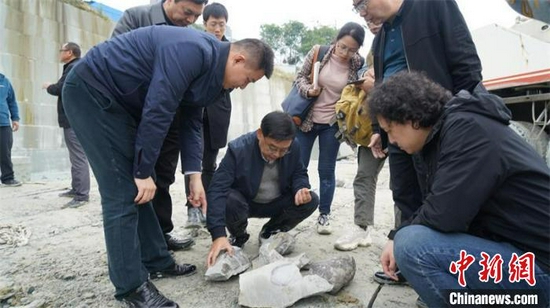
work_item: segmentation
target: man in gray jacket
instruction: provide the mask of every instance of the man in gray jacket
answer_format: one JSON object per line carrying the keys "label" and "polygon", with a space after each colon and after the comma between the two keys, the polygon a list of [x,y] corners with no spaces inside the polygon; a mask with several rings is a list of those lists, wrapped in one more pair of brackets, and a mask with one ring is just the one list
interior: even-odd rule
{"label": "man in gray jacket", "polygon": [[[165,139],[161,149],[160,155],[155,166],[155,170],[157,191],[152,203],[157,217],[162,230],[169,250],[175,250],[188,249],[194,244],[194,240],[191,238],[180,239],[170,234],[174,227],[172,220],[172,200],[169,191],[170,185],[174,183],[179,154],[178,131],[178,117],[176,116]],[[127,9],[113,30],[112,37],[139,28],[154,25],[168,25],[185,27],[196,22],[202,13],[204,7],[208,2],[208,0],[166,0],[155,4],[139,6]]]}
{"label": "man in gray jacket", "polygon": [[155,25],[168,25],[185,27],[195,23],[202,13],[204,7],[208,2],[208,0],[166,0],[155,4],[138,6],[130,8],[125,11],[113,30],[112,37],[141,27]]}

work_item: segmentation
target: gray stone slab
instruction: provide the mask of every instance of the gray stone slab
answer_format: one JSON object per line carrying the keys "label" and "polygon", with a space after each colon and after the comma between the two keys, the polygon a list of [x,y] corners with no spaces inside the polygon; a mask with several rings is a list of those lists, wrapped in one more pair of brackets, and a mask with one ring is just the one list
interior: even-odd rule
{"label": "gray stone slab", "polygon": [[280,260],[257,269],[240,275],[239,280],[240,293],[238,304],[249,307],[288,307],[303,298],[327,292],[333,289],[333,285],[326,280],[316,275],[302,276],[299,269],[295,264],[285,260]]}
{"label": "gray stone slab", "polygon": [[348,285],[355,275],[356,269],[355,261],[353,257],[347,255],[317,262],[312,262],[308,264],[310,274],[317,275],[325,279],[335,287],[328,293],[335,295],[339,291],[345,286]]}

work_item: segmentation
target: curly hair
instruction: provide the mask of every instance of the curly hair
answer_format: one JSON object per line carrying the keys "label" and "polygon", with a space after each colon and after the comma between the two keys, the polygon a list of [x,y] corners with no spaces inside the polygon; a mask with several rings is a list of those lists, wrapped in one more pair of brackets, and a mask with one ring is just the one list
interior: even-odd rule
{"label": "curly hair", "polygon": [[412,122],[414,127],[418,128],[420,127],[424,128],[433,126],[442,114],[444,106],[452,97],[451,93],[438,84],[430,80],[424,73],[403,71],[392,76],[374,88],[367,101],[369,112],[374,122],[377,122],[375,117],[380,116],[389,121],[404,124],[408,121]]}

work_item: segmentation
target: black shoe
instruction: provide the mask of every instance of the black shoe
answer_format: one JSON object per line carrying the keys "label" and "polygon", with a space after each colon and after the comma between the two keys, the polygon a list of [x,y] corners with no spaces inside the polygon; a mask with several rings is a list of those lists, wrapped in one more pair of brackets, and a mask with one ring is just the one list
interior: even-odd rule
{"label": "black shoe", "polygon": [[396,272],[398,279],[398,281],[394,280],[388,276],[382,271],[379,271],[374,274],[373,279],[380,284],[395,285],[401,285],[408,284],[408,283],[405,277],[401,274],[399,270]]}
{"label": "black shoe", "polygon": [[195,243],[194,239],[190,238],[179,238],[169,234],[164,234],[164,235],[168,249],[173,251],[190,249]]}
{"label": "black shoe", "polygon": [[232,235],[228,238],[230,244],[237,247],[242,248],[247,241],[248,241],[250,236],[248,233],[244,233],[244,235],[239,236],[235,237]]}
{"label": "black shoe", "polygon": [[4,182],[2,182],[3,185],[9,187],[14,187],[21,186],[22,184],[22,183],[14,179],[10,180],[8,180]]}
{"label": "black shoe", "polygon": [[283,231],[280,229],[272,230],[268,230],[263,228],[262,229],[259,234],[258,241],[259,239],[260,246],[272,236],[278,233],[280,233]]}
{"label": "black shoe", "polygon": [[77,208],[82,206],[89,202],[87,201],[89,200],[78,200],[75,198],[70,201],[62,206],[63,210],[65,208]]}
{"label": "black shoe", "polygon": [[174,265],[173,265],[168,268],[164,270],[150,273],[150,278],[153,279],[158,279],[167,277],[178,276],[188,276],[192,275],[196,273],[196,267],[195,265],[187,264],[181,264],[174,263]]}
{"label": "black shoe", "polygon": [[180,306],[173,301],[168,299],[161,293],[157,289],[151,281],[147,281],[134,291],[120,300],[124,303],[129,307],[141,307],[145,308],[154,307],[177,308]]}
{"label": "black shoe", "polygon": [[74,198],[76,196],[76,192],[72,189],[70,190],[59,194],[59,197],[63,197]]}

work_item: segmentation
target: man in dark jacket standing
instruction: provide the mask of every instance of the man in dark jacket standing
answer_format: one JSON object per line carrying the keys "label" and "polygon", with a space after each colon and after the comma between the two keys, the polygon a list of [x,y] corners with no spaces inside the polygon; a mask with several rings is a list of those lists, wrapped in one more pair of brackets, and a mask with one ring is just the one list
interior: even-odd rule
{"label": "man in dark jacket standing", "polygon": [[[401,71],[423,71],[433,80],[455,94],[463,89],[471,91],[482,81],[480,60],[466,23],[455,0],[434,1],[414,0],[353,0],[354,9],[363,17],[368,24],[383,24],[375,37],[372,48],[376,83],[381,83],[391,76]],[[370,147],[375,157],[382,158],[389,152],[390,182],[394,203],[401,212],[401,220],[403,221],[410,217],[422,203],[422,193],[417,179],[423,178],[423,166],[411,156],[390,143],[386,151],[382,145],[382,138],[387,139],[385,133],[374,123]],[[377,282],[390,282],[398,276],[388,277],[379,271],[375,276]],[[388,239],[393,240],[393,232],[389,232]]]}
{"label": "man in dark jacket standing", "polygon": [[85,151],[97,180],[102,202],[102,210],[110,278],[116,288],[116,298],[138,307],[178,307],[175,303],[162,296],[148,279],[193,274],[196,269],[194,265],[176,263],[168,251],[162,232],[150,202],[155,194],[154,169],[164,139],[179,107],[181,119],[179,134],[182,152],[182,166],[185,171],[193,172],[190,179],[190,201],[196,206],[207,204],[200,176],[201,154],[201,137],[200,129],[202,109],[225,90],[235,88],[243,89],[250,83],[273,74],[273,50],[261,40],[245,39],[233,43],[221,42],[209,34],[185,28],[164,26],[153,26],[134,30],[111,39],[94,47],[68,75],[63,90],[64,106],[68,119]]}
{"label": "man in dark jacket standing", "polygon": [[419,73],[401,72],[390,78],[372,92],[369,101],[371,116],[376,117],[380,125],[388,134],[389,140],[407,153],[416,154],[426,167],[426,176],[420,181],[425,193],[422,204],[396,232],[392,249],[384,251],[393,262],[383,263],[384,271],[392,275],[397,262],[402,273],[429,307],[446,307],[457,304],[469,306],[481,303],[458,301],[459,295],[464,298],[464,291],[483,290],[484,294],[490,294],[490,290],[521,289],[520,294],[538,294],[538,307],[547,307],[550,293],[550,171],[541,156],[508,126],[512,115],[499,97],[477,88],[471,93],[463,89],[454,97],[441,86]]}
{"label": "man in dark jacket standing", "polygon": [[[173,208],[172,199],[169,191],[170,187],[175,181],[175,173],[177,168],[179,155],[178,133],[179,117],[176,115],[165,139],[158,159],[155,168],[155,183],[157,187],[157,191],[152,203],[161,227],[169,250],[189,249],[194,243],[193,238],[178,238],[170,233],[174,227],[172,220],[172,214]],[[139,28],[154,25],[168,25],[186,27],[196,22],[196,21],[202,13],[204,7],[208,2],[208,0],[166,0],[155,4],[138,6],[128,9],[124,12],[122,17],[118,22],[113,30],[112,37]]]}
{"label": "man in dark jacket standing", "polygon": [[81,50],[79,45],[73,42],[68,42],[62,46],[59,52],[60,61],[64,63],[62,76],[56,84],[46,83],[43,84],[43,88],[50,94],[58,97],[57,102],[58,123],[63,130],[66,145],[69,152],[69,157],[71,165],[71,189],[60,194],[61,197],[69,197],[73,199],[62,207],[76,208],[81,206],[89,201],[90,182],[89,165],[84,151],[68,121],[63,108],[62,99],[62,90],[66,77],[73,67],[80,60],[81,54]]}
{"label": "man in dark jacket standing", "polygon": [[[208,205],[207,225],[213,241],[207,260],[208,267],[213,265],[221,251],[225,250],[232,254],[232,245],[242,247],[250,237],[246,230],[249,217],[267,217],[271,218],[262,228],[259,240],[266,239],[276,233],[289,231],[313,213],[319,204],[319,197],[311,191],[307,172],[300,158],[300,146],[295,139],[296,127],[290,116],[280,111],[275,111],[268,114],[262,119],[260,129],[237,138],[229,143],[227,152],[212,180],[208,194],[209,207]],[[231,235],[228,240],[225,230],[226,226]]]}
{"label": "man in dark jacket standing", "polygon": [[[217,158],[220,148],[226,147],[231,114],[231,103],[230,92],[226,91],[215,102],[204,109],[203,118],[203,146],[202,169],[202,180],[206,193],[217,166]],[[228,18],[228,12],[224,5],[217,3],[213,3],[204,7],[203,16],[203,22],[206,32],[210,33],[222,41],[228,41],[225,36],[225,31]],[[200,208],[193,207],[188,201],[188,220],[185,228],[202,228],[206,221],[203,213]],[[186,193],[189,194],[188,181],[188,177],[186,177]]]}

